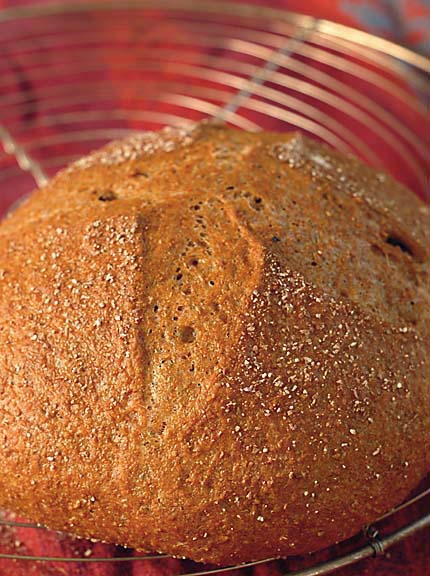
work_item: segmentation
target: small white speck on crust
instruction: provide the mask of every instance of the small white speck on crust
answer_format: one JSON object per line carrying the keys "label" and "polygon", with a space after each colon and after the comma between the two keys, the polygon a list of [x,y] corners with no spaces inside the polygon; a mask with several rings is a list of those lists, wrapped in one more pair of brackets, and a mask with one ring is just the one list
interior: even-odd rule
{"label": "small white speck on crust", "polygon": [[332,167],[331,163],[326,159],[322,156],[318,154],[311,154],[310,157],[311,160],[320,166],[327,169],[331,169]]}
{"label": "small white speck on crust", "polygon": [[137,159],[143,155],[149,155],[159,152],[171,152],[180,147],[186,146],[192,143],[195,137],[194,133],[198,125],[191,124],[178,127],[167,127],[158,132],[148,132],[136,133],[120,141],[114,142],[73,163],[66,171],[71,172],[78,170],[84,170],[96,165],[100,165],[113,166],[132,161]]}

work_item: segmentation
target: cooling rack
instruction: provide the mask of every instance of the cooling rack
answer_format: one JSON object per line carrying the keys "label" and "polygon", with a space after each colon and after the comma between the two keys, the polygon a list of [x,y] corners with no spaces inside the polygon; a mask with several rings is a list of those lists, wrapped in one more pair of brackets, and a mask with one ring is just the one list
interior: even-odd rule
{"label": "cooling rack", "polygon": [[[428,111],[430,87],[430,60],[405,48],[369,34],[328,21],[257,5],[214,1],[158,0],[47,3],[0,11],[0,214],[5,212],[36,185],[43,185],[58,169],[105,142],[132,132],[153,129],[214,117],[243,129],[284,131],[298,129],[343,151],[354,153],[376,167],[391,172],[428,202],[430,198],[429,179],[430,129]],[[430,525],[430,513],[418,514],[417,502],[429,502],[430,488],[368,528],[362,542],[346,552],[340,546],[337,558],[291,574],[311,576],[326,574],[367,557],[383,554],[393,544]],[[159,559],[163,556],[51,558],[0,553],[0,559],[57,562],[120,562]],[[404,509],[416,506],[415,521],[384,534],[384,522]],[[0,520],[1,524],[35,530],[43,528],[29,523]],[[195,575],[222,572],[230,569],[192,570]]]}

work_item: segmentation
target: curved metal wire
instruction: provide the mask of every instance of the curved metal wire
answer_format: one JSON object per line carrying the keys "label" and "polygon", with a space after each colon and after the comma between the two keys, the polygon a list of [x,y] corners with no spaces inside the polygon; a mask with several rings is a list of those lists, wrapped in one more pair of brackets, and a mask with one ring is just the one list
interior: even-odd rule
{"label": "curved metal wire", "polygon": [[[311,16],[291,12],[284,10],[255,5],[239,4],[222,1],[201,0],[197,3],[193,0],[112,0],[114,1],[84,2],[64,2],[9,8],[0,12],[0,23],[20,19],[61,15],[68,13],[80,13],[97,11],[128,10],[141,10],[145,8],[156,8],[165,10],[182,11],[213,14],[223,16],[229,15],[235,18],[248,18],[265,21],[269,20],[274,22],[285,21],[302,28],[314,28],[315,19]],[[319,30],[333,37],[346,38],[352,42],[391,56],[420,69],[425,72],[429,69],[427,58],[393,42],[373,35],[357,29],[326,20],[319,19]]]}
{"label": "curved metal wire", "polygon": [[[205,22],[200,18],[197,33],[189,35],[195,45],[227,46],[228,50],[270,63],[273,69],[272,80],[282,88],[307,94],[318,102],[325,102],[338,111],[358,120],[385,141],[397,155],[409,164],[409,170],[415,173],[425,193],[427,185],[425,159],[425,145],[391,113],[369,98],[312,66],[282,53],[283,37],[279,30],[288,26],[290,39],[295,29],[304,29],[312,42],[295,43],[294,52],[306,56],[312,62],[324,62],[336,70],[346,69],[344,59],[320,48],[329,45],[341,54],[351,54],[351,42],[341,38],[339,34],[327,34],[327,23],[308,17],[282,12],[283,16],[267,27],[269,31],[253,30],[252,25],[257,16],[268,20],[274,11],[240,5],[240,12],[251,21],[248,27],[215,22]],[[354,150],[377,163],[377,151],[364,150],[365,144],[338,122],[333,124],[316,105],[312,106],[279,90],[260,85],[254,87],[251,109],[266,116],[274,115],[290,125],[305,129],[338,147],[353,144]],[[40,32],[37,26],[25,31],[24,38],[31,38],[24,47],[18,37],[14,42],[15,50],[39,52],[57,46],[57,42],[65,41],[70,53],[79,56],[79,46],[90,40],[84,34],[76,34],[76,26],[82,25],[80,20],[72,25],[68,22],[66,28],[71,35],[69,40],[60,34],[42,36],[42,42],[34,42]],[[219,58],[215,60],[212,68],[206,69],[192,65],[175,67],[188,78],[206,78],[233,89],[242,89],[248,63],[237,62],[239,69],[232,69],[233,74],[220,73],[224,65]],[[167,15],[173,20],[180,15],[182,23],[189,14],[196,16],[207,11],[214,16],[232,12],[232,8],[218,2],[216,7],[204,1],[197,7],[191,2],[168,2],[161,2],[161,8],[175,10]],[[133,3],[109,3],[110,11],[106,12],[105,2],[60,6],[50,5],[47,13],[44,6],[41,14],[57,14],[63,9],[70,12],[95,8],[107,15],[117,8],[135,9],[154,6],[154,2]],[[207,115],[216,114],[214,104],[196,99],[190,94],[194,86],[185,94],[168,94],[164,100],[190,110],[198,110]],[[369,47],[354,43],[367,60],[386,64],[386,69],[399,70],[399,61],[382,52],[378,38]],[[395,86],[383,76],[378,76],[355,63],[352,72],[362,78],[370,78],[385,89],[391,89]],[[33,82],[59,73],[51,67],[50,62],[42,58],[43,67],[31,70]],[[418,113],[423,113],[423,106],[397,85],[394,96],[406,102]],[[12,17],[33,17],[39,11],[35,10],[7,10],[1,17],[6,21]],[[313,84],[276,71],[281,66],[314,80]],[[324,123],[342,132],[343,144],[321,129]],[[256,125],[241,116],[230,119],[239,126],[248,129],[257,129]],[[24,101],[12,114],[25,114],[35,103]],[[96,73],[86,61],[91,59],[91,50],[88,58],[78,57],[76,63],[85,71],[86,65]],[[423,76],[409,68],[404,73],[415,82]],[[43,99],[42,103],[50,101],[44,87],[38,89],[38,97]],[[423,66],[422,58],[411,55],[407,60]],[[70,71],[70,61],[62,65],[66,73]],[[390,130],[395,130],[400,137],[390,137]],[[10,104],[13,93],[2,99]],[[90,42],[97,44],[97,34],[93,35]],[[327,85],[327,90],[322,89],[315,81]],[[49,89],[58,104],[54,87]],[[5,74],[4,82],[10,81],[11,74]],[[89,31],[88,24],[83,23],[83,31]],[[312,118],[316,119],[321,127],[312,124]],[[364,100],[372,116],[362,106]],[[179,38],[175,43],[188,42]],[[62,86],[60,69],[59,84]],[[398,49],[393,44],[394,54]],[[260,98],[270,102],[260,102]]]}
{"label": "curved metal wire", "polygon": [[[303,570],[288,572],[292,576],[317,576],[330,573],[336,570],[372,556],[384,555],[391,546],[425,528],[430,528],[430,512],[422,517],[399,529],[385,536],[379,536],[379,531],[375,528],[385,520],[394,516],[403,510],[430,496],[430,488],[380,517],[366,531],[368,543],[356,550],[310,568]],[[121,557],[61,557],[37,556],[18,554],[0,554],[0,559],[31,561],[76,563],[81,562],[87,563],[108,562],[114,562],[163,559],[169,557],[165,555],[152,555]],[[239,568],[241,569],[266,563],[275,560],[274,557],[269,559],[192,573],[193,576],[203,576],[220,573]],[[42,530],[47,528],[39,524],[4,520],[0,520],[0,526],[17,527]],[[192,576],[186,573],[179,576]]]}
{"label": "curved metal wire", "polygon": [[[0,179],[3,188],[26,172],[31,174],[38,185],[44,185],[48,174],[82,154],[82,149],[123,135],[134,129],[188,122],[208,116],[221,117],[240,128],[256,131],[264,125],[264,120],[276,118],[284,126],[303,129],[342,150],[356,151],[376,165],[384,165],[379,148],[371,145],[332,114],[352,120],[379,139],[415,179],[422,193],[428,195],[428,152],[430,144],[428,135],[415,133],[407,122],[376,97],[355,88],[344,76],[364,82],[377,94],[388,93],[415,119],[428,123],[426,106],[413,92],[428,89],[430,78],[428,60],[408,49],[360,31],[330,22],[267,7],[216,1],[166,0],[102,1],[53,3],[0,10],[0,50],[8,57],[0,59],[0,139],[6,153],[0,153]],[[101,32],[108,26],[116,26],[125,10],[150,14],[141,26],[148,26],[152,7],[165,12],[164,22],[179,23],[186,33],[171,40],[174,47],[140,51],[133,39],[110,37],[110,46]],[[380,537],[375,530],[368,531],[368,543],[355,551],[314,567],[290,573],[299,576],[319,576],[373,555],[382,554],[393,544],[430,524],[430,513],[388,535]],[[15,554],[0,554],[1,559],[54,562],[124,562],[167,558],[163,555],[115,557],[37,557]],[[106,59],[111,61],[109,72],[121,80],[121,88],[132,97],[118,108],[118,98],[112,92],[112,78],[105,78]],[[104,25],[96,29],[89,18],[58,18],[62,16],[82,13],[103,15]],[[380,518],[377,524],[430,495],[430,489]],[[198,576],[259,565],[262,561],[193,573]],[[36,524],[0,520],[0,526],[34,529],[44,529]],[[7,24],[13,20],[32,23],[10,36]],[[142,74],[151,75],[143,90],[137,78]],[[207,55],[203,62],[195,58],[195,48]],[[131,47],[137,55],[132,61],[127,54]],[[20,63],[23,69],[7,65],[9,61]],[[85,74],[77,86],[74,74]]]}
{"label": "curved metal wire", "polygon": [[31,157],[25,149],[14,139],[10,133],[4,126],[0,125],[0,141],[2,142],[5,152],[10,155],[15,157],[19,166],[23,171],[31,173],[38,186],[42,186],[46,184],[48,180],[39,163],[33,159]]}
{"label": "curved metal wire", "polygon": [[420,530],[430,526],[430,514],[383,538],[375,537],[369,539],[369,544],[341,557],[322,563],[318,566],[289,573],[289,576],[320,576],[331,573],[339,569],[353,564],[359,561],[372,557],[384,555],[390,547]]}

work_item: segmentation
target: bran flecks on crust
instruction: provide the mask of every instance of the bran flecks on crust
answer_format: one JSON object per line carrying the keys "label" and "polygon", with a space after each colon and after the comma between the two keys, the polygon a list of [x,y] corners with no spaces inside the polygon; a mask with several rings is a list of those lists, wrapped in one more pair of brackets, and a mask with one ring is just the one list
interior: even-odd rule
{"label": "bran flecks on crust", "polygon": [[110,145],[66,169],[15,211],[0,227],[0,403],[0,505],[58,530],[125,545],[221,564],[310,552],[351,536],[405,498],[430,467],[430,255],[430,212],[417,199],[387,176],[298,134],[251,134],[208,123],[140,135]]}

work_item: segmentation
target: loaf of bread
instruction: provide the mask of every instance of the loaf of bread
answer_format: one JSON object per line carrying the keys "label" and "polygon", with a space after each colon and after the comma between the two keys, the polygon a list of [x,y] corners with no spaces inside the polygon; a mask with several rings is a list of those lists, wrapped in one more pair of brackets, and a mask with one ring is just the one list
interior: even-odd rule
{"label": "loaf of bread", "polygon": [[138,135],[108,146],[65,169],[0,225],[0,505],[52,528],[82,536],[206,562],[225,564],[310,552],[349,537],[403,500],[430,468],[430,209],[389,177],[297,134],[250,134],[210,123]]}

